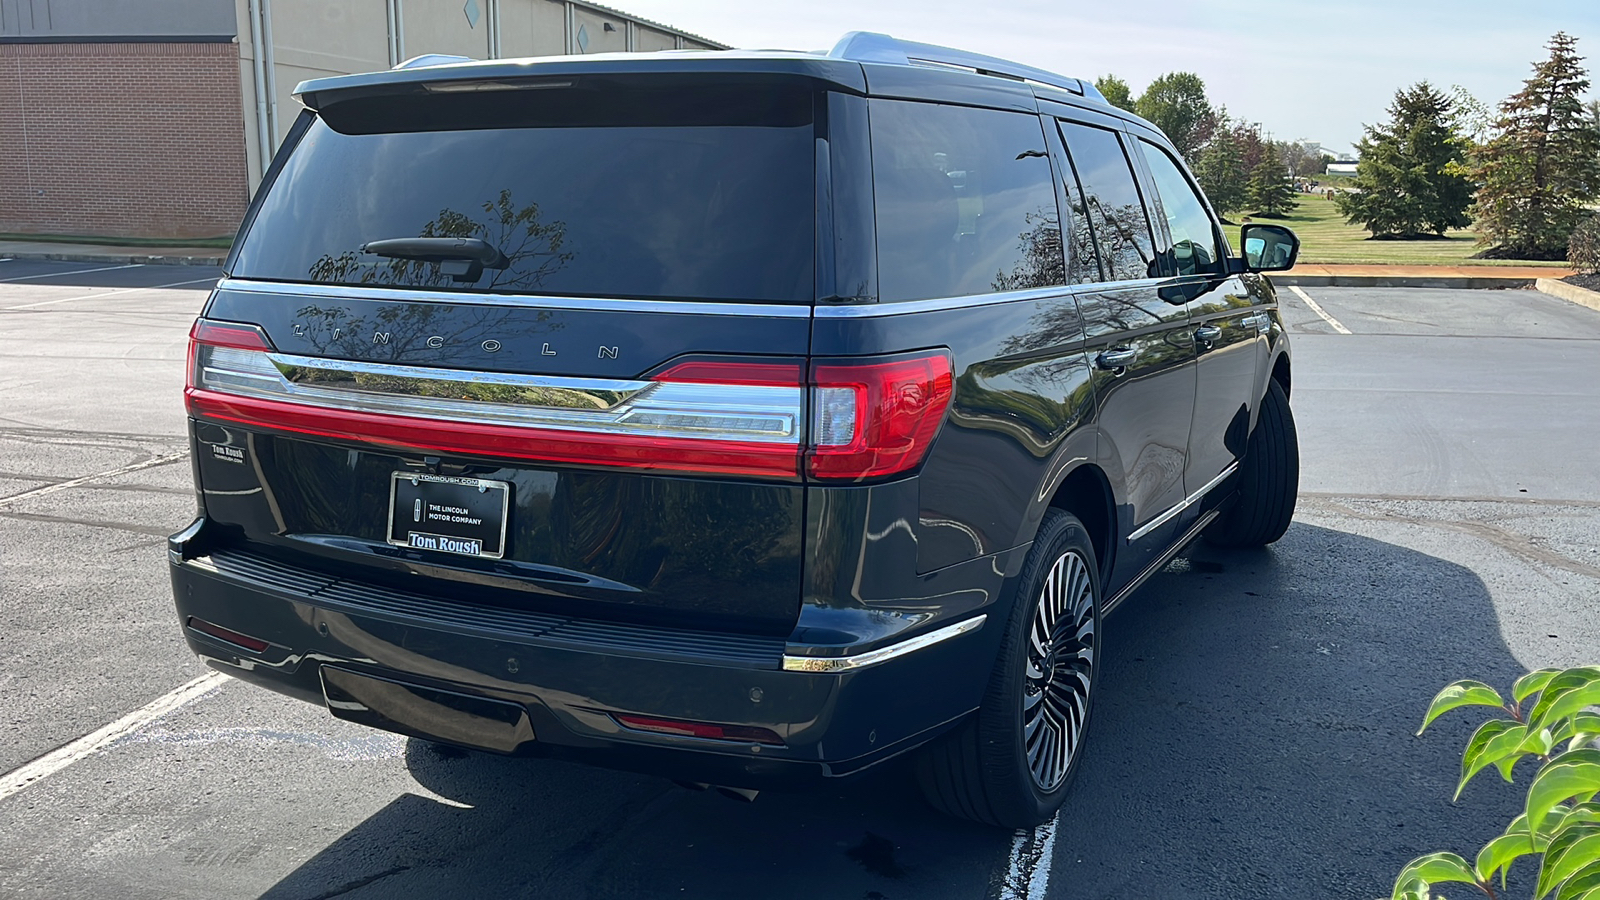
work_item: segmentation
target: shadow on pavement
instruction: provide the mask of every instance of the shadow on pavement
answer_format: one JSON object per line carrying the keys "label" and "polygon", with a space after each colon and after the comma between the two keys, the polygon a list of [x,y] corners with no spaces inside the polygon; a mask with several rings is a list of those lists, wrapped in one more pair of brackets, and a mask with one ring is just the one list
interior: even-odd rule
{"label": "shadow on pavement", "polygon": [[100,262],[74,262],[16,259],[0,264],[0,288],[16,289],[66,287],[93,289],[117,289],[162,287],[174,290],[209,290],[220,276],[220,269],[212,266],[166,265],[135,265],[110,261]]}
{"label": "shadow on pavement", "polygon": [[[1108,619],[1105,666],[1085,761],[1057,830],[1049,898],[1361,898],[1386,895],[1395,872],[1411,857],[1436,849],[1473,850],[1503,827],[1519,806],[1515,791],[1484,776],[1456,807],[1449,804],[1461,746],[1477,721],[1458,714],[1420,740],[1411,736],[1429,699],[1447,680],[1471,676],[1503,684],[1522,671],[1502,642],[1488,590],[1470,570],[1411,550],[1335,530],[1299,525],[1269,551],[1226,553],[1198,546]],[[432,797],[405,795],[338,839],[263,895],[270,899],[519,896],[547,898],[977,898],[991,893],[1011,847],[1012,835],[940,817],[922,803],[902,766],[864,781],[800,794],[764,794],[753,805],[677,788],[663,781],[560,763],[444,751],[413,740],[406,756],[411,773]]]}

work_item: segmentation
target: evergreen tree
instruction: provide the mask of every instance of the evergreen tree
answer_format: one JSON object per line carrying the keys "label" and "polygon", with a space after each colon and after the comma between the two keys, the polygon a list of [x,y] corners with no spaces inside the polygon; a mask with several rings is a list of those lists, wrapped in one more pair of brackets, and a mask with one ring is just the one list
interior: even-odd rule
{"label": "evergreen tree", "polygon": [[1224,214],[1244,208],[1250,173],[1245,164],[1242,149],[1237,135],[1231,128],[1223,127],[1218,130],[1199,155],[1194,167],[1194,174],[1218,214]]}
{"label": "evergreen tree", "polygon": [[1360,162],[1352,184],[1354,192],[1340,191],[1334,200],[1349,223],[1362,225],[1373,235],[1413,238],[1426,234],[1443,235],[1447,229],[1466,227],[1471,221],[1467,211],[1472,201],[1473,186],[1464,169],[1464,142],[1453,128],[1455,111],[1452,101],[1425,81],[1396,92],[1387,123],[1369,127],[1358,145]]}
{"label": "evergreen tree", "polygon": [[1211,136],[1217,125],[1217,118],[1206,96],[1204,82],[1198,75],[1186,72],[1176,72],[1163,75],[1153,81],[1135,103],[1133,111],[1161,129],[1185,158],[1190,158]]}
{"label": "evergreen tree", "polygon": [[1134,112],[1134,103],[1129,86],[1126,82],[1113,74],[1108,74],[1094,81],[1094,86],[1107,100],[1112,105],[1130,112]]}
{"label": "evergreen tree", "polygon": [[1501,103],[1494,137],[1475,153],[1477,179],[1481,184],[1474,210],[1481,241],[1499,245],[1485,254],[1509,258],[1563,259],[1569,237],[1584,213],[1586,204],[1600,196],[1600,135],[1589,122],[1580,98],[1590,85],[1575,49],[1576,39],[1560,31],[1548,43],[1550,58],[1534,65],[1534,76],[1526,80],[1524,88]]}
{"label": "evergreen tree", "polygon": [[1296,208],[1298,204],[1294,197],[1295,191],[1289,180],[1288,171],[1278,152],[1266,152],[1252,172],[1247,189],[1247,204],[1256,210],[1255,215],[1267,218],[1284,218],[1289,210]]}

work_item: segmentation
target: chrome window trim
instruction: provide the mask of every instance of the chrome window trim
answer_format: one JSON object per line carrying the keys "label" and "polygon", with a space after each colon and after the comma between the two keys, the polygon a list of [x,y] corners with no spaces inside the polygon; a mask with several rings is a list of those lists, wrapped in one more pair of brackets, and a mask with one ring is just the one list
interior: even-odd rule
{"label": "chrome window trim", "polygon": [[1086,283],[976,295],[918,300],[815,307],[815,315],[819,318],[858,318],[891,316],[931,311],[988,306],[1016,302],[1060,298],[1108,290],[1152,287],[1166,280],[1158,278],[1131,281]]}
{"label": "chrome window trim", "polygon": [[784,654],[781,667],[786,671],[827,674],[858,670],[894,659],[978,629],[986,622],[987,614],[980,615],[877,649],[853,655],[834,657],[821,657]]}
{"label": "chrome window trim", "polygon": [[776,304],[706,301],[650,300],[435,291],[404,288],[260,281],[238,278],[225,278],[217,286],[218,291],[351,299],[385,300],[476,305],[492,305],[577,311],[590,310],[607,310],[667,314],[762,316],[788,318],[809,318],[813,308],[808,304]]}
{"label": "chrome window trim", "polygon": [[1239,462],[1232,463],[1204,486],[1129,535],[1127,541],[1130,543],[1150,533],[1201,499],[1211,490],[1237,471]]}

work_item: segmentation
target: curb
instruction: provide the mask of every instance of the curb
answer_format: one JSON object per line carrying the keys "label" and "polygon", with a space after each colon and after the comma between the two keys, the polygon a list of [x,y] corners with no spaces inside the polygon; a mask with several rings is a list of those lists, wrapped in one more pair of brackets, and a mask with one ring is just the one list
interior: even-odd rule
{"label": "curb", "polygon": [[1438,277],[1418,276],[1294,275],[1273,275],[1271,280],[1275,285],[1313,287],[1437,288],[1446,289],[1514,289],[1534,287],[1537,282],[1555,281],[1551,279],[1481,276],[1442,276]]}
{"label": "curb", "polygon": [[1534,286],[1539,291],[1558,298],[1599,311],[1600,311],[1600,292],[1590,290],[1555,279],[1539,278]]}
{"label": "curb", "polygon": [[221,266],[226,258],[225,254],[217,256],[152,255],[101,253],[63,252],[18,252],[0,251],[0,257],[21,260],[67,261],[74,262],[99,262],[115,264],[130,264],[188,266]]}

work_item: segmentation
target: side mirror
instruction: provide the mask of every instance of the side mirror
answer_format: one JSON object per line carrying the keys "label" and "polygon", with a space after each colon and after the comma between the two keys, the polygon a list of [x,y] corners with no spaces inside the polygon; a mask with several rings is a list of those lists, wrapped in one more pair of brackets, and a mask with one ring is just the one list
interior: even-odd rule
{"label": "side mirror", "polygon": [[1241,233],[1241,246],[1243,250],[1245,271],[1258,272],[1288,270],[1295,264],[1300,246],[1299,238],[1288,228],[1276,225],[1248,224],[1243,226]]}

